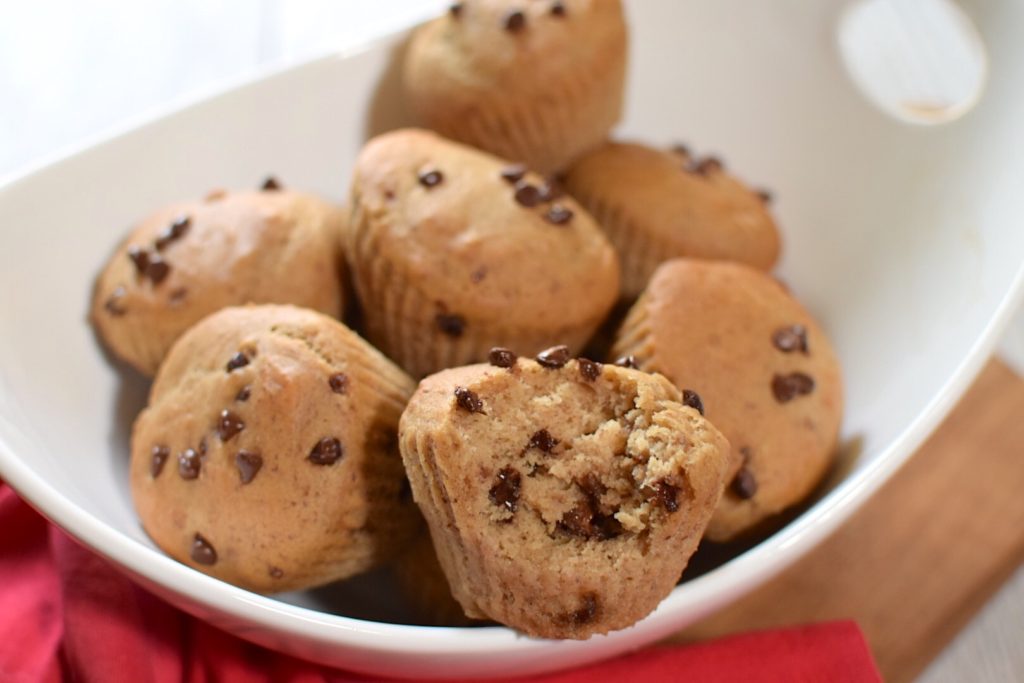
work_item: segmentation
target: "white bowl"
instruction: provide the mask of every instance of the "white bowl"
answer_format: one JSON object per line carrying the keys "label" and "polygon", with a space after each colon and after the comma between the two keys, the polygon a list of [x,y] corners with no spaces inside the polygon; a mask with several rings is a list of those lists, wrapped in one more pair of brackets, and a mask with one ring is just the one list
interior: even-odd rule
{"label": "white bowl", "polygon": [[0,187],[0,475],[48,517],[165,598],[208,621],[256,642],[313,660],[379,675],[448,677],[532,673],[591,661],[650,643],[715,610],[776,573],[828,534],[893,473],[951,407],[988,355],[1024,281],[1024,155],[1024,40],[1024,4],[978,2],[973,18],[991,56],[989,80],[976,109],[944,126],[918,127],[898,122],[868,103],[847,77],[835,44],[841,3],[648,0],[630,5],[634,52],[625,132],[660,144],[683,138],[702,151],[719,151],[742,176],[774,189],[787,243],[781,274],[823,321],[838,347],[847,380],[846,448],[840,466],[819,499],[783,530],[725,564],[679,586],[648,619],[629,629],[580,643],[531,640],[504,628],[444,629],[360,620],[331,612],[401,617],[382,584],[366,578],[349,587],[271,598],[240,590],[178,564],[155,549],[136,521],[126,482],[127,428],[144,399],[145,385],[109,364],[85,321],[92,279],[129,224],[155,207],[220,186],[252,186],[271,171],[289,185],[341,199],[355,154],[369,133],[402,122],[395,104],[395,52],[403,36],[389,37],[357,53],[321,60],[260,80],[148,123]]}

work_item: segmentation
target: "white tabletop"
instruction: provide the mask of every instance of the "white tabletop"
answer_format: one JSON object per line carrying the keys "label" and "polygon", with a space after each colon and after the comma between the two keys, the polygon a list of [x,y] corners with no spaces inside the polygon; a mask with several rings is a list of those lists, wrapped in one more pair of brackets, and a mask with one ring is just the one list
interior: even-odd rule
{"label": "white tabletop", "polygon": [[[208,93],[263,70],[358,45],[376,35],[396,30],[445,7],[447,0],[150,0],[141,3],[127,0],[35,0],[28,2],[0,0],[0,179],[169,106]],[[921,678],[929,683],[1024,680],[1024,572],[1019,572]],[[1024,316],[1019,316],[1004,340],[1002,355],[1024,375]]]}

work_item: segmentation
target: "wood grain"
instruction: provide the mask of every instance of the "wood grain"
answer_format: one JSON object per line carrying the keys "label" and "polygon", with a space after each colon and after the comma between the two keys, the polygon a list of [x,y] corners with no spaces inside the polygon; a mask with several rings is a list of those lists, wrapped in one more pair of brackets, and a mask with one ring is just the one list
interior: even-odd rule
{"label": "wood grain", "polygon": [[992,360],[940,429],[882,489],[834,535],[775,580],[721,612],[675,636],[673,641],[703,639],[747,630],[841,618],[854,618],[865,632],[885,679],[897,683],[915,678],[1024,560],[1024,382],[1001,362]]}

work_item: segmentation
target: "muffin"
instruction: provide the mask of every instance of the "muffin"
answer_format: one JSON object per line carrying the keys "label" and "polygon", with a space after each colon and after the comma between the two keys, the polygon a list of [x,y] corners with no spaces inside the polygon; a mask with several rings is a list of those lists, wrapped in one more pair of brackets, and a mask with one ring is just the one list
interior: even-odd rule
{"label": "muffin", "polygon": [[428,521],[437,553],[454,595],[469,617],[494,619],[533,637],[581,639],[629,626],[647,615],[673,589],[697,544],[726,483],[730,466],[727,440],[693,408],[682,405],[680,392],[663,377],[585,360],[571,360],[566,346],[543,351],[535,360],[518,360],[507,350],[495,350],[491,365],[476,365],[443,371],[422,381],[402,417],[399,439],[414,498]]}
{"label": "muffin", "polygon": [[147,407],[135,421],[131,442],[130,484],[135,505],[147,534],[171,557],[232,584],[261,593],[304,588],[351,576],[389,559],[421,523],[411,499],[397,447],[396,430],[401,411],[415,386],[410,378],[341,323],[320,313],[288,306],[229,307],[201,321],[176,342],[156,376]]}
{"label": "muffin", "polygon": [[558,172],[583,153],[601,143],[622,113],[628,36],[619,0],[467,0],[453,4],[448,14],[420,27],[413,37],[404,63],[404,81],[408,102],[423,124],[445,135],[509,159],[517,160],[542,173]]}
{"label": "muffin", "polygon": [[617,250],[622,264],[622,295],[629,300],[636,299],[660,262],[679,257],[738,261],[763,270],[770,270],[778,259],[780,248],[779,232],[767,205],[771,197],[766,192],[753,190],[725,170],[721,161],[712,157],[696,158],[682,145],[668,151],[631,143],[610,143],[585,156],[572,166],[564,177],[565,188],[589,210],[606,232]]}
{"label": "muffin", "polygon": [[726,541],[748,532],[787,508],[805,499],[826,473],[834,457],[842,411],[842,386],[839,362],[824,332],[810,314],[774,278],[743,264],[679,259],[663,264],[629,314],[617,338],[613,353],[631,357],[640,368],[664,374],[678,386],[698,393],[708,418],[728,438],[740,467],[713,516],[706,534],[711,541]]}
{"label": "muffin", "polygon": [[112,353],[147,376],[152,376],[176,339],[199,320],[226,306],[254,303],[291,303],[338,317],[342,314],[342,259],[337,245],[342,212],[314,196],[280,189],[276,181],[269,180],[262,191],[214,192],[202,201],[182,202],[159,210],[142,221],[115,252],[95,283],[90,318],[100,337]]}
{"label": "muffin", "polygon": [[368,339],[416,378],[442,369],[484,360],[491,346],[504,346],[530,355],[554,344],[567,344],[574,352],[582,347],[614,304],[619,288],[619,268],[614,250],[594,221],[572,199],[558,197],[556,190],[525,169],[425,131],[409,129],[389,133],[369,141],[357,160],[352,187],[348,253]]}
{"label": "muffin", "polygon": [[458,627],[468,626],[478,623],[466,616],[461,606],[453,597],[446,577],[440,564],[428,531],[425,527],[422,531],[396,559],[392,571],[401,592],[417,617],[428,625]]}

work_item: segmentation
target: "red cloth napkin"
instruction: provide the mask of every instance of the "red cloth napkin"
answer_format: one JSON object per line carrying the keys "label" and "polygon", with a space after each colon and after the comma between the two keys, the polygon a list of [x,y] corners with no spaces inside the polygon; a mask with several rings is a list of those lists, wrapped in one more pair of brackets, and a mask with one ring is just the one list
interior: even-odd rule
{"label": "red cloth napkin", "polygon": [[[21,501],[4,483],[0,481],[0,683],[72,680],[90,682],[127,681],[143,683],[227,681],[243,683],[324,681],[361,682],[377,679],[311,664],[250,644],[186,615],[133,584],[103,560],[77,544]],[[783,630],[742,635],[694,645],[654,648],[587,667],[531,679],[543,683],[580,683],[596,680],[651,683],[684,679],[692,683],[738,681],[746,683],[823,681],[842,682],[882,681],[859,628],[851,622],[836,622]]]}

